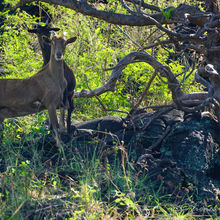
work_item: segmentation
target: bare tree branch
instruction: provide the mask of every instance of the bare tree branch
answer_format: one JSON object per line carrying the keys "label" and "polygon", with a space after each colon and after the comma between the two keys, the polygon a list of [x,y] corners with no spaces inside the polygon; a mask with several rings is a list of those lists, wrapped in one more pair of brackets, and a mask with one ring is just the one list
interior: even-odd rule
{"label": "bare tree branch", "polygon": [[[109,23],[122,25],[139,26],[152,25],[153,23],[139,16],[135,15],[127,15],[116,13],[111,12],[113,11],[107,11],[99,10],[95,8],[91,5],[86,2],[88,1],[82,0],[41,0],[41,2],[45,2],[50,4],[59,5],[63,6],[67,8],[72,9],[77,12],[82,13],[82,14],[94,17],[107,21]],[[21,0],[20,2],[13,7],[8,9],[13,10],[15,10],[26,4],[31,3],[37,1],[35,0]],[[154,19],[155,19],[162,23],[167,23],[165,18],[162,13],[158,13],[153,15]]]}
{"label": "bare tree branch", "polygon": [[[133,15],[127,15],[123,14],[115,13],[111,11],[107,11],[99,10],[93,7],[92,5],[88,4],[86,0],[40,0],[41,2],[45,2],[51,4],[63,6],[67,8],[71,9],[82,14],[98,18],[104,20],[109,23],[121,25],[138,26],[142,26],[155,25],[155,21],[159,22],[161,24],[173,23],[174,22],[182,21],[184,18],[185,13],[193,14],[201,12],[199,10],[192,6],[186,5],[181,5],[173,10],[169,21],[167,21],[162,12],[157,13],[153,14],[149,17],[139,16],[139,14]],[[31,3],[37,1],[35,0],[22,0],[13,7],[9,8],[11,10],[15,10],[26,4]]]}
{"label": "bare tree branch", "polygon": [[[132,10],[125,2],[124,0],[120,0],[122,5],[131,14],[136,15],[138,13]],[[137,6],[135,5],[135,7]],[[137,10],[137,11],[139,11]],[[136,8],[137,9],[137,8]]]}
{"label": "bare tree branch", "polygon": [[137,108],[138,108],[138,107],[141,103],[143,101],[144,97],[146,97],[150,87],[157,74],[157,72],[155,71],[152,76],[148,82],[146,87],[142,94],[140,99],[138,101],[134,106],[131,111]]}
{"label": "bare tree branch", "polygon": [[74,93],[74,97],[92,97],[95,95],[99,95],[104,93],[105,92],[110,91],[114,91],[115,86],[117,81],[121,75],[122,70],[126,67],[128,63],[135,61],[139,61],[140,60],[147,63],[152,66],[155,70],[159,72],[162,77],[166,77],[169,83],[168,86],[171,91],[172,91],[174,101],[177,97],[181,97],[185,95],[181,90],[178,81],[171,71],[169,67],[164,65],[159,62],[152,56],[145,52],[132,52],[126,56],[120,61],[118,63],[112,72],[110,77],[107,83],[104,85],[91,91],[87,90],[77,91]]}
{"label": "bare tree branch", "polygon": [[143,50],[143,47],[140,45],[135,41],[125,32],[117,25],[115,25],[125,36],[129,38],[132,42],[133,43],[137,46],[142,50]]}

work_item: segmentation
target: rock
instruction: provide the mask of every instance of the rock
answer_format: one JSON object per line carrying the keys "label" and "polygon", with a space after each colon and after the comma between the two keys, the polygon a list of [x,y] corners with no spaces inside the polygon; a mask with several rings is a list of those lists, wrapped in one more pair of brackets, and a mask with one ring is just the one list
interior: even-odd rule
{"label": "rock", "polygon": [[180,168],[183,169],[187,177],[204,192],[209,191],[211,196],[216,198],[215,189],[220,187],[220,179],[219,170],[220,164],[219,145],[217,139],[219,132],[219,128],[217,123],[213,120],[207,117],[205,117],[200,120],[196,116],[194,121],[191,117],[191,120],[187,119],[186,121],[177,123],[174,125],[172,130],[164,140],[160,150],[161,154],[161,158],[167,158],[173,161],[175,161]]}
{"label": "rock", "polygon": [[185,181],[185,177],[184,172],[181,168],[177,167],[176,163],[170,160],[166,159],[161,159],[155,158],[150,154],[146,154],[139,157],[139,158],[137,162],[138,166],[139,164],[143,170],[142,172],[146,173],[147,171],[148,177],[145,184],[147,184],[154,183],[154,187],[158,189],[162,187],[164,189],[162,189],[165,194],[174,193],[175,191],[175,195],[180,194],[180,190],[179,186],[183,186]]}

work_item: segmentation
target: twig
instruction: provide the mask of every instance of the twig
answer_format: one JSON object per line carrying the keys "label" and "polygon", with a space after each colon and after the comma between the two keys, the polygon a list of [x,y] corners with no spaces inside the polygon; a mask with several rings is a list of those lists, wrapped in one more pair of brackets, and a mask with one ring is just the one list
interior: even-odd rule
{"label": "twig", "polygon": [[131,52],[131,53],[127,55],[122,59],[120,60],[113,70],[106,84],[91,91],[83,89],[84,90],[79,91],[75,91],[74,96],[75,98],[82,97],[88,97],[86,98],[93,97],[95,93],[97,96],[104,93],[105,92],[110,91],[114,91],[116,84],[117,81],[121,75],[123,69],[128,65],[126,64],[137,60],[140,61],[140,60],[149,64],[150,65],[159,72],[158,76],[160,75],[167,78],[168,82],[168,86],[172,93],[174,97],[181,97],[186,94],[178,87],[179,83],[175,76],[172,72],[170,68],[157,61],[154,57],[150,55],[146,52]]}
{"label": "twig", "polygon": [[117,25],[115,25],[123,34],[129,38],[132,42],[133,43],[137,46],[142,50],[143,50],[143,47],[140,45],[134,40],[125,32]]}
{"label": "twig", "polygon": [[132,0],[130,1],[134,4],[135,10],[136,8],[137,13],[140,13],[140,6],[139,9],[136,5],[134,0]]}
{"label": "twig", "polygon": [[186,112],[193,112],[197,111],[202,110],[206,107],[204,106],[207,106],[211,104],[213,104],[216,106],[214,107],[219,107],[219,102],[218,104],[217,100],[216,100],[211,97],[209,97],[206,99],[200,104],[196,106],[190,107],[183,106],[182,102],[180,99],[178,105],[179,109],[180,109]]}
{"label": "twig", "polygon": [[120,0],[123,7],[130,13],[134,15],[136,15],[136,12],[131,9],[125,2],[124,0]]}
{"label": "twig", "polygon": [[[144,0],[140,0],[139,2],[138,13],[142,12],[141,11],[141,7],[144,2],[142,1]],[[132,1],[135,2],[134,0]]]}
{"label": "twig", "polygon": [[169,85],[178,85],[178,89],[180,86],[178,82],[178,84],[174,83],[171,83],[167,81],[166,83],[166,81],[162,79],[162,76],[158,74],[159,75],[157,75],[159,79],[160,79],[162,83]]}
{"label": "twig", "polygon": [[[47,16],[47,17],[51,19],[49,20],[52,20],[52,18],[50,14],[41,6],[41,5],[39,1],[38,4],[37,4],[39,8],[39,10],[43,11]],[[42,16],[40,16],[40,19],[42,19]]]}
{"label": "twig", "polygon": [[160,41],[159,41],[155,43],[151,43],[150,45],[143,47],[143,50],[148,49],[161,45],[165,45],[170,43],[174,43],[176,41],[174,39],[170,40],[172,39],[166,39],[168,40]]}
{"label": "twig", "polygon": [[[94,95],[102,107],[106,113],[108,115],[106,106],[104,105],[98,96],[94,93]],[[88,83],[88,80],[86,74],[84,74],[84,78],[85,78],[88,89],[92,92],[92,91]]]}
{"label": "twig", "polygon": [[[192,70],[191,70],[189,74],[185,75],[185,74],[184,72],[184,76],[182,80],[183,81],[181,81],[179,86],[181,86],[185,81],[193,72],[195,68],[195,64],[196,62],[193,62]],[[195,61],[195,59],[193,60]]]}
{"label": "twig", "polygon": [[196,82],[200,83],[209,89],[208,90],[208,91],[210,90],[214,90],[213,89],[211,85],[210,82],[209,82],[202,77],[201,77],[199,73],[197,73],[196,72],[195,77]]}
{"label": "twig", "polygon": [[138,107],[141,103],[143,101],[144,97],[146,97],[150,87],[157,74],[157,73],[156,69],[153,74],[148,82],[148,83],[145,89],[142,93],[141,97],[132,109],[131,111],[137,108],[138,108]]}

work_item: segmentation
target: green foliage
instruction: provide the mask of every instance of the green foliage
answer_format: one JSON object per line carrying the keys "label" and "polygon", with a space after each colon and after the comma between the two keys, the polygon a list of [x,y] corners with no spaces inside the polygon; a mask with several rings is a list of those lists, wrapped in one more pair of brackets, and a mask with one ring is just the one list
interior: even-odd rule
{"label": "green foliage", "polygon": [[5,62],[3,67],[5,72],[7,73],[7,78],[19,78],[28,77],[32,75],[37,72],[40,68],[42,62],[41,59],[41,55],[34,49],[37,45],[37,41],[32,36],[27,34],[27,27],[30,27],[32,23],[36,22],[36,18],[33,18],[24,12],[19,12],[15,15],[11,15],[6,13],[2,14],[5,15],[5,21],[2,27],[4,30],[3,34],[0,36],[1,48],[0,46],[1,54],[0,59]]}
{"label": "green foliage", "polygon": [[167,10],[162,10],[164,9],[161,10],[163,14],[167,21],[169,21],[169,20],[171,17],[171,12],[176,8],[172,7]]}

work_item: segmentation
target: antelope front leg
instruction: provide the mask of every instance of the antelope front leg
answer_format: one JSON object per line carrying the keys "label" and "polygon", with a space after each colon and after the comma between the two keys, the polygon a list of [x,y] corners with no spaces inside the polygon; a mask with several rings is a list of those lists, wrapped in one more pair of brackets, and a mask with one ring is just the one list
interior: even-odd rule
{"label": "antelope front leg", "polygon": [[50,120],[51,123],[55,134],[55,136],[57,147],[62,147],[62,144],[58,130],[59,125],[58,124],[57,116],[56,111],[56,106],[49,106],[48,108],[48,112]]}
{"label": "antelope front leg", "polygon": [[[70,104],[69,103],[68,95],[66,89],[65,90],[63,96],[63,103],[61,107],[60,108],[60,118],[59,122],[60,130],[61,132],[65,132],[66,131],[65,126],[65,111],[67,108],[69,113]],[[67,120],[67,124],[68,126],[68,122]]]}
{"label": "antelope front leg", "polygon": [[61,132],[65,132],[65,108],[64,107],[60,107],[60,114],[59,127]]}

